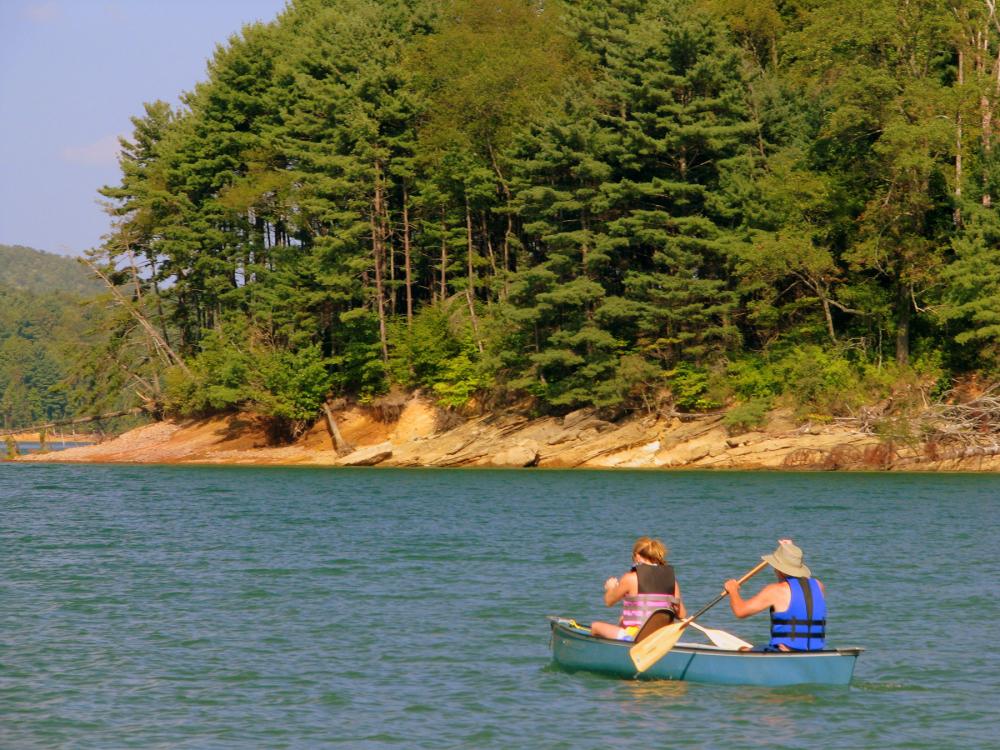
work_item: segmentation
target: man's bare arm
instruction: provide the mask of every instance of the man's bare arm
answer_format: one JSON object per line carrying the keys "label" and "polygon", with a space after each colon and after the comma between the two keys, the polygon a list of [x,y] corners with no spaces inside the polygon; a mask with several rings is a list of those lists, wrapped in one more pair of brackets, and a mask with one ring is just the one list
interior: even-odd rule
{"label": "man's bare arm", "polygon": [[780,605],[779,599],[782,583],[773,583],[768,585],[754,596],[748,599],[743,599],[739,591],[739,585],[735,579],[731,579],[725,582],[724,588],[728,592],[730,605],[734,615],[741,619],[758,613],[776,605]]}

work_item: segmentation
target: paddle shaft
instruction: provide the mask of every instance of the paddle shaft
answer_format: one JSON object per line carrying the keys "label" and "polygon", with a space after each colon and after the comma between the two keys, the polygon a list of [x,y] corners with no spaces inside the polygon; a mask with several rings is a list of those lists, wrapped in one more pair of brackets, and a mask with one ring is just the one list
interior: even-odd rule
{"label": "paddle shaft", "polygon": [[[728,595],[724,589],[717,597],[702,608],[695,614],[682,621],[688,623],[698,618],[711,608],[717,604]],[[739,579],[737,583],[741,585],[758,573],[769,564],[763,561]]]}

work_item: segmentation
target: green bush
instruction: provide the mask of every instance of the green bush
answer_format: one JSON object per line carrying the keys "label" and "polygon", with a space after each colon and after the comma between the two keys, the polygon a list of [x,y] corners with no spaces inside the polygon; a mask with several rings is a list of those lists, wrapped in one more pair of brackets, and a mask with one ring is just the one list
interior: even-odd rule
{"label": "green bush", "polygon": [[208,332],[202,340],[200,351],[189,363],[190,377],[178,368],[171,369],[166,376],[166,408],[168,412],[184,416],[199,415],[236,408],[248,402],[252,396],[250,377],[253,367],[252,356],[235,342],[247,340],[248,336],[245,328],[230,326]]}
{"label": "green bush", "polygon": [[252,401],[259,411],[267,415],[293,424],[307,422],[315,418],[330,389],[331,380],[326,363],[318,346],[313,345],[295,352],[281,351],[263,351],[258,354],[259,380],[252,393]]}
{"label": "green bush", "polygon": [[456,356],[444,362],[438,380],[432,384],[433,391],[437,394],[439,402],[444,406],[454,408],[464,406],[476,392],[484,389],[490,385],[490,378],[484,374],[479,363],[473,359],[470,351],[463,351]]}
{"label": "green bush", "polygon": [[322,357],[321,349],[315,345],[306,346],[296,351],[278,350],[261,344],[250,329],[236,324],[207,334],[201,342],[201,352],[189,362],[190,376],[177,367],[168,372],[166,379],[166,406],[170,413],[186,416],[241,409],[250,409],[272,419],[279,434],[294,435],[315,417],[332,384],[328,361]]}
{"label": "green bush", "polygon": [[329,361],[332,368],[332,382],[339,392],[355,393],[364,402],[388,391],[389,383],[387,370],[382,358],[378,319],[374,313],[365,309],[358,309],[340,315],[341,326],[339,330],[334,354]]}
{"label": "green bush", "polygon": [[494,385],[491,368],[487,365],[476,344],[472,339],[466,321],[462,318],[455,319],[453,308],[443,304],[424,307],[414,318],[412,326],[407,327],[405,321],[395,321],[390,330],[391,349],[389,371],[393,382],[408,387],[423,387],[434,393],[442,407],[457,408],[466,405],[475,394]]}
{"label": "green bush", "polygon": [[728,412],[723,419],[723,423],[730,434],[739,434],[761,426],[766,423],[768,411],[771,407],[770,399],[755,399],[737,405]]}
{"label": "green bush", "polygon": [[[943,369],[939,357],[918,358],[910,369],[901,370],[893,363],[876,364],[868,359],[863,351],[846,348],[825,348],[810,344],[798,344],[775,349],[765,355],[750,355],[728,363],[721,377],[729,391],[746,407],[755,402],[773,404],[776,399],[793,408],[798,416],[836,416],[851,413],[860,407],[886,397],[910,381],[916,391],[919,383],[936,382],[941,387]],[[742,421],[744,416],[740,413],[731,419]]]}
{"label": "green bush", "polygon": [[744,358],[730,362],[725,369],[726,384],[737,397],[745,401],[756,399],[767,399],[781,394],[785,389],[785,385],[782,381],[781,376],[772,363],[762,356],[749,356]]}
{"label": "green bush", "polygon": [[431,388],[442,378],[448,362],[462,351],[462,343],[452,332],[448,313],[443,305],[427,306],[414,316],[412,326],[407,327],[405,320],[397,320],[390,326],[390,353],[389,370],[392,382],[411,387],[421,386]]}
{"label": "green bush", "polygon": [[723,402],[714,391],[710,375],[707,370],[694,367],[685,363],[665,373],[677,408],[683,411],[706,411],[721,407]]}

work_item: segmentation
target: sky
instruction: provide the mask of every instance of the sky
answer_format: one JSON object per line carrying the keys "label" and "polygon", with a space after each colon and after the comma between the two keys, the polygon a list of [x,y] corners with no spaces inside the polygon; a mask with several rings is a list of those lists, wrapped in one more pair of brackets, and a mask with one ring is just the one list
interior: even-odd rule
{"label": "sky", "polygon": [[111,227],[96,191],[103,185],[119,183],[117,137],[132,135],[131,117],[143,114],[143,103],[160,99],[177,106],[181,94],[206,78],[206,66],[216,47],[248,23],[273,20],[285,6],[285,0],[0,0],[0,244],[25,246],[66,255],[79,255],[98,244]]}

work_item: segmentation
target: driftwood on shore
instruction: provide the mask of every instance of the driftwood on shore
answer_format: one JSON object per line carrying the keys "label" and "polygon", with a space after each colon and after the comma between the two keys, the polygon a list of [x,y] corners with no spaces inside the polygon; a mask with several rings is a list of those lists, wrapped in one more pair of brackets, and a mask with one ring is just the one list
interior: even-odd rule
{"label": "driftwood on shore", "polygon": [[322,406],[326,422],[327,428],[330,434],[334,450],[340,456],[344,456],[350,454],[355,449],[343,437],[337,425],[329,404],[325,403]]}
{"label": "driftwood on shore", "polygon": [[[948,391],[939,402],[925,404],[922,409],[904,412],[895,417],[890,415],[892,405],[890,400],[878,406],[862,408],[857,415],[836,419],[838,424],[856,429],[859,433],[882,436],[886,442],[900,442],[920,447],[924,458],[933,461],[958,460],[971,457],[1000,455],[1000,384],[996,384],[974,397],[965,399],[956,391]],[[917,460],[913,455],[899,459],[906,464]]]}

